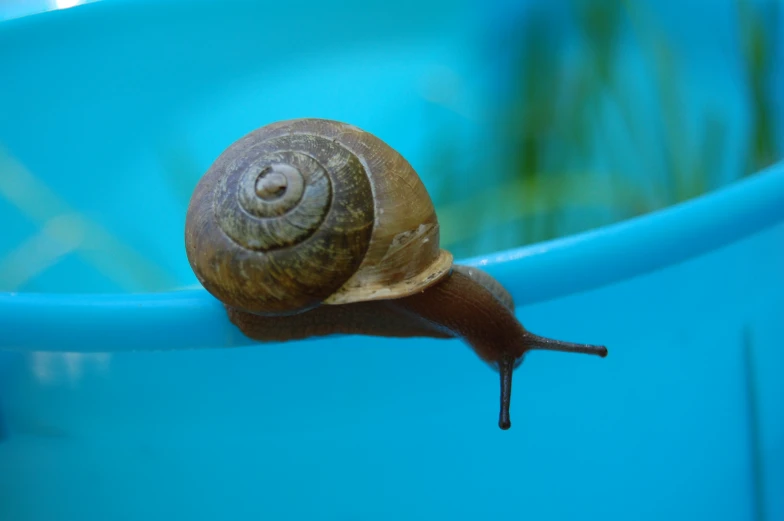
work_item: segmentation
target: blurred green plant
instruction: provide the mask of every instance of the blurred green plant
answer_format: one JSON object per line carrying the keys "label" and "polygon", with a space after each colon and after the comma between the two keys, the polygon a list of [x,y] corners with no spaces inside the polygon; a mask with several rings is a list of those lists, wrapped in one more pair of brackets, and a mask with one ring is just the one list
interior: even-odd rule
{"label": "blurred green plant", "polygon": [[[459,256],[471,256],[575,233],[645,213],[690,199],[727,183],[720,177],[727,169],[726,152],[730,122],[720,109],[708,110],[695,132],[685,123],[687,111],[686,81],[677,47],[643,2],[604,0],[572,0],[558,5],[533,3],[509,37],[498,43],[496,48],[512,49],[512,75],[507,84],[511,95],[500,100],[499,113],[492,125],[505,146],[503,171],[486,188],[468,187],[438,193],[443,244]],[[742,169],[732,169],[734,179],[762,169],[783,156],[773,111],[774,96],[770,86],[775,64],[775,43],[779,41],[777,3],[736,0],[739,41],[745,69],[751,123],[750,138],[742,153]],[[455,151],[442,147],[433,159],[436,179],[460,179]],[[641,77],[652,94],[642,95],[629,76]],[[642,57],[631,62],[642,70],[628,71],[629,54]],[[572,24],[564,23],[564,11]]]}
{"label": "blurred green plant", "polygon": [[750,98],[753,122],[751,144],[747,157],[746,172],[753,172],[771,164],[781,157],[782,152],[777,142],[779,130],[773,118],[774,111],[771,106],[775,96],[771,86],[771,75],[777,65],[775,51],[776,42],[781,42],[781,2],[775,1],[754,3],[750,0],[736,0],[743,53],[745,58],[747,80],[750,87]]}

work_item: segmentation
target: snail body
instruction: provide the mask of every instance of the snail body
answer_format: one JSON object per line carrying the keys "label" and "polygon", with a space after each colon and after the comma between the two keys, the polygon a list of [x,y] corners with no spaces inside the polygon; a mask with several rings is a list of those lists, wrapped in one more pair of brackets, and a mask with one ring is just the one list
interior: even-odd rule
{"label": "snail body", "polygon": [[515,317],[513,299],[497,281],[481,270],[453,264],[453,255],[440,247],[439,224],[433,204],[417,173],[403,157],[376,136],[350,125],[325,119],[298,119],[273,123],[251,132],[226,148],[196,185],[186,216],[185,245],[189,263],[204,288],[224,304],[230,321],[251,339],[258,341],[287,341],[334,334],[354,334],[391,337],[461,338],[469,344],[481,359],[497,369],[501,376],[501,408],[499,427],[508,430],[512,372],[530,349],[548,349],[606,355],[606,347],[547,340],[525,330]]}

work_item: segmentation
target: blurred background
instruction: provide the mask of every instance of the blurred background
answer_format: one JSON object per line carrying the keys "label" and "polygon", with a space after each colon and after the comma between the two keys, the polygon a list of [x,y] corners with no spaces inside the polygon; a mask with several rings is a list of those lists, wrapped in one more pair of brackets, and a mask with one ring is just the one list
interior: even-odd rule
{"label": "blurred background", "polygon": [[192,189],[213,160],[238,137],[272,121],[302,116],[340,119],[375,133],[403,154],[420,173],[436,205],[442,227],[442,246],[465,258],[572,234],[657,210],[719,188],[769,165],[783,157],[784,87],[784,6],[773,0],[674,1],[544,0],[509,1],[429,0],[318,2],[165,0],[149,11],[146,0],[105,0],[100,2],[0,0],[0,220],[0,291],[67,292],[161,291],[196,284],[183,252],[184,215]]}
{"label": "blurred background", "polygon": [[[533,352],[515,377],[511,432],[497,429],[498,379],[470,350],[441,341],[353,338],[231,349],[153,350],[135,337],[119,344],[142,349],[119,351],[113,339],[133,329],[162,338],[180,324],[205,323],[180,334],[220,339],[228,324],[194,298],[146,299],[140,315],[124,313],[134,298],[74,299],[68,293],[165,291],[197,284],[183,250],[186,205],[199,178],[226,147],[249,131],[277,120],[309,116],[344,120],[376,134],[402,153],[420,173],[438,209],[444,245],[460,259],[566,236],[672,206],[752,175],[784,156],[784,2],[769,0],[347,0],[336,2],[309,0],[0,0],[0,292],[65,292],[63,301],[1,296],[0,334],[6,347],[21,339],[22,352],[0,350],[0,520],[359,519],[719,520],[784,520],[784,385],[781,378],[784,295],[784,227],[779,223],[752,235],[729,230],[735,244],[707,237],[718,249],[686,260],[681,239],[671,242],[642,226],[628,228],[653,239],[646,253],[664,268],[581,292],[573,288],[595,272],[630,272],[626,251],[640,264],[637,243],[586,240],[559,253],[501,263],[515,296],[562,279],[569,293],[543,302],[536,299],[521,312],[527,328],[544,336],[608,345],[608,358]],[[35,337],[61,350],[58,326],[86,339],[84,352],[36,351]],[[602,244],[614,244],[617,263],[580,269]],[[764,219],[734,211],[746,231]],[[722,221],[714,207],[695,218]]]}

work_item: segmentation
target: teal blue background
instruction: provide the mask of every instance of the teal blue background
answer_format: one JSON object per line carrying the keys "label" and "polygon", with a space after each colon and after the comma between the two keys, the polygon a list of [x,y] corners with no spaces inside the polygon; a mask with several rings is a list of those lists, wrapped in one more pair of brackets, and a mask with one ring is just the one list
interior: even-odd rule
{"label": "teal blue background", "polygon": [[[490,215],[481,241],[455,245],[459,260],[485,266],[512,291],[524,324],[537,334],[609,346],[607,359],[557,353],[533,352],[515,374],[511,431],[497,429],[498,378],[458,341],[410,341],[357,337],[260,346],[248,345],[227,322],[218,304],[198,287],[183,252],[184,210],[195,181],[221,151],[244,133],[273,120],[314,115],[347,121],[378,134],[413,162],[440,209],[454,185],[470,194],[477,180],[470,170],[453,179],[440,177],[430,158],[432,139],[448,128],[467,159],[493,157],[499,132],[482,116],[505,94],[502,81],[509,75],[502,48],[484,44],[529,3],[405,2],[326,3],[105,1],[26,17],[10,16],[0,26],[0,246],[0,519],[12,521],[266,519],[385,520],[454,519],[783,520],[784,508],[784,386],[778,376],[784,366],[784,164],[742,180],[742,151],[750,126],[728,3],[656,2],[687,63],[685,127],[698,126],[707,107],[721,106],[733,125],[705,197],[550,243],[522,244]],[[640,87],[640,116],[658,122],[630,53],[629,82]],[[502,165],[490,163],[479,178],[488,184],[503,181]],[[635,184],[649,182],[634,165],[632,157],[622,170]],[[583,222],[586,213],[567,213],[564,219]],[[594,209],[610,220],[614,208]]]}

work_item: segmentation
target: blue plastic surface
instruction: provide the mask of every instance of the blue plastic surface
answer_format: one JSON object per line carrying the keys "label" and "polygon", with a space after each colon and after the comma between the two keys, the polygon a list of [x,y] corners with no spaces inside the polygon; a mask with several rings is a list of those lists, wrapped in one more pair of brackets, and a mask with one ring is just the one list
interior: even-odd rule
{"label": "blue plastic surface", "polygon": [[[182,227],[189,188],[208,163],[233,139],[264,121],[317,113],[376,130],[417,164],[427,142],[423,128],[435,119],[410,88],[433,65],[465,66],[466,26],[456,18],[490,17],[478,3],[430,2],[370,2],[365,9],[345,8],[355,29],[333,37],[319,23],[335,6],[322,2],[295,39],[286,39],[297,4],[174,2],[134,2],[120,0],[10,21],[0,26],[0,51],[5,74],[0,81],[0,195],[0,218],[14,225],[0,237],[2,260],[41,229],[57,238],[64,252],[79,238],[61,232],[74,230],[95,241],[34,278],[23,279],[25,265],[0,274],[0,284],[20,283],[23,291],[0,293],[0,521],[34,521],[315,519],[392,521],[501,519],[646,521],[784,519],[784,349],[784,163],[678,206],[579,235],[465,260],[495,274],[513,293],[524,325],[542,335],[609,346],[607,359],[534,351],[515,374],[510,432],[497,429],[498,378],[461,342],[345,337],[252,346],[227,322],[221,306],[202,290],[184,289],[195,281],[183,256]],[[175,142],[178,136],[194,162],[181,168],[182,187],[169,185],[167,154],[154,144]],[[306,79],[345,61],[356,65],[327,76],[319,86]],[[258,35],[259,48],[238,48],[250,35]],[[277,23],[258,28],[260,13]],[[270,76],[279,89],[260,90]],[[324,55],[308,50],[330,41]],[[212,27],[223,27],[217,38],[206,38]],[[36,262],[52,253],[40,248]]]}
{"label": "blue plastic surface", "polygon": [[757,476],[764,487],[764,505],[771,520],[782,517],[784,477],[781,351],[784,269],[784,224],[779,223],[729,245],[647,274],[520,309],[519,315],[528,327],[539,334],[609,345],[610,355],[605,359],[556,353],[532,353],[516,373],[510,432],[497,429],[498,377],[457,341],[407,341],[357,337],[245,348],[98,353],[4,352],[6,371],[0,389],[9,435],[0,446],[0,504],[10,519],[216,519],[467,519],[535,517],[539,519],[754,519]]}
{"label": "blue plastic surface", "polygon": [[[743,181],[685,204],[583,234],[479,258],[457,261],[482,267],[506,284],[519,306],[529,305],[614,283],[679,263],[759,232],[784,221],[784,163]],[[0,293],[0,327],[5,333],[0,340],[0,348],[78,352],[175,349],[248,345],[248,341],[226,320],[223,306],[202,289],[150,294],[75,295]]]}

